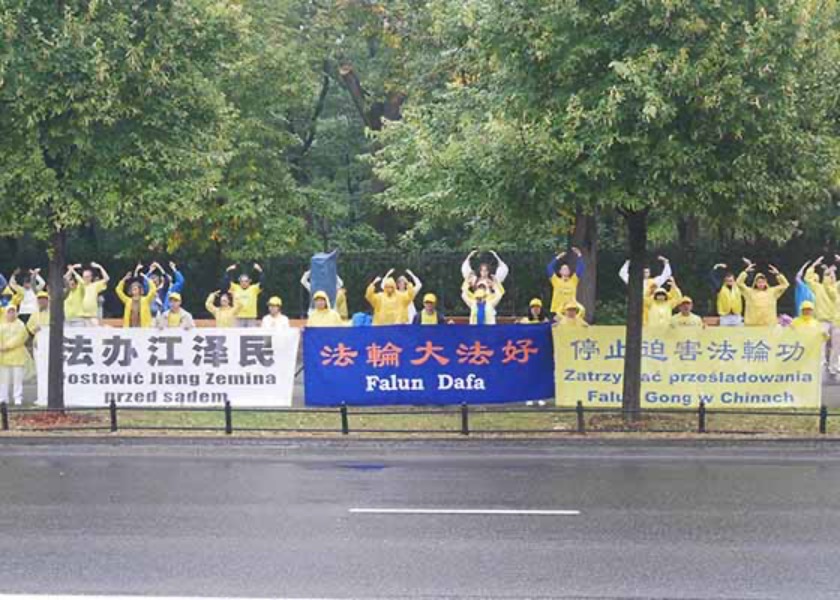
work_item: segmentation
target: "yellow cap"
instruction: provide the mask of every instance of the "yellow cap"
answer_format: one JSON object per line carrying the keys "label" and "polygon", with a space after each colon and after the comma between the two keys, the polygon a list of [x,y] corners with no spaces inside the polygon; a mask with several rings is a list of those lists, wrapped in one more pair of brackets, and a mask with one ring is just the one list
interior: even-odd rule
{"label": "yellow cap", "polygon": [[680,304],[684,304],[689,303],[693,304],[693,301],[691,297],[687,296],[683,296],[680,302]]}
{"label": "yellow cap", "polygon": [[430,303],[437,304],[437,297],[434,295],[436,294],[428,293],[424,296],[423,301],[423,303]]}
{"label": "yellow cap", "polygon": [[803,301],[800,305],[800,311],[808,309],[813,310],[815,309],[815,306],[813,302],[809,301]]}
{"label": "yellow cap", "polygon": [[661,295],[665,295],[667,298],[668,293],[666,289],[660,287],[656,289],[653,295],[655,297]]}
{"label": "yellow cap", "polygon": [[173,300],[182,301],[182,298],[180,293],[175,292],[170,294],[169,295],[169,301]]}
{"label": "yellow cap", "polygon": [[576,302],[572,301],[570,301],[565,304],[563,308],[564,312],[570,310],[574,310],[577,312],[581,311],[579,306]]}
{"label": "yellow cap", "polygon": [[382,287],[383,289],[390,288],[396,288],[396,281],[391,277],[386,277],[382,282]]}
{"label": "yellow cap", "polygon": [[543,304],[542,300],[538,298],[535,298],[530,301],[530,307],[532,308],[537,307],[542,308]]}
{"label": "yellow cap", "polygon": [[37,298],[40,299],[49,299],[49,295],[48,293],[44,291],[41,291],[37,293]]}
{"label": "yellow cap", "polygon": [[479,287],[474,293],[474,297],[477,299],[483,299],[487,297],[487,291],[483,287]]}
{"label": "yellow cap", "polygon": [[313,300],[322,299],[329,302],[329,298],[326,292],[322,291],[317,291],[313,296]]}
{"label": "yellow cap", "polygon": [[272,296],[268,301],[268,306],[275,306],[282,307],[283,303],[282,304],[282,299],[278,296]]}

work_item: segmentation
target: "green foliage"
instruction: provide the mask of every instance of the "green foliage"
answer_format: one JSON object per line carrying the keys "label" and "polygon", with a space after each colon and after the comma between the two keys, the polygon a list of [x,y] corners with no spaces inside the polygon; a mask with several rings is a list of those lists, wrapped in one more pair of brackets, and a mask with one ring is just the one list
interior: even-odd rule
{"label": "green foliage", "polygon": [[239,40],[248,26],[237,5],[221,0],[180,0],[164,3],[44,2],[37,0],[4,0],[0,5],[0,194],[1,233],[18,236],[25,231],[42,238],[57,230],[67,230],[95,220],[108,228],[142,229],[151,226],[199,221],[211,190],[217,187],[230,152],[229,137],[233,113],[217,83],[235,61]]}

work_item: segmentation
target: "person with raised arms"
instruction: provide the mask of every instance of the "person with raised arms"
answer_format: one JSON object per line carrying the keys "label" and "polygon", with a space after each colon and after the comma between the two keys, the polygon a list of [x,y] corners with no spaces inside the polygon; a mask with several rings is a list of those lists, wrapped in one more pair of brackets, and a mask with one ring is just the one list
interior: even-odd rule
{"label": "person with raised arms", "polygon": [[[77,270],[82,265],[71,265],[70,270],[71,276],[75,279],[82,290],[81,294],[80,311],[76,320],[78,325],[91,326],[99,326],[99,295],[106,290],[110,277],[106,270],[99,263],[91,262],[88,268],[84,269],[80,276]],[[98,271],[101,277],[98,279],[94,279],[94,270]]]}
{"label": "person with raised arms", "polygon": [[258,327],[260,323],[257,319],[258,313],[258,297],[262,290],[260,280],[263,275],[263,268],[257,263],[253,263],[254,281],[245,271],[240,274],[236,283],[231,282],[230,274],[238,268],[237,264],[230,265],[225,272],[223,290],[229,290],[233,299],[233,306],[239,308],[238,321],[238,327]]}
{"label": "person with raised arms", "polygon": [[[157,287],[154,282],[150,280],[148,276],[142,272],[143,264],[138,264],[133,274],[135,280],[129,282],[133,275],[128,271],[116,287],[116,294],[124,305],[123,328],[145,328],[153,326],[153,318],[151,310],[151,306],[157,296]],[[129,291],[127,295],[124,288],[129,284]],[[138,278],[142,277],[143,284]]]}
{"label": "person with raised arms", "polygon": [[719,263],[714,265],[709,275],[709,279],[716,295],[716,308],[719,318],[719,325],[730,327],[743,325],[743,311],[744,307],[743,298],[737,285],[735,275],[726,270],[722,278],[718,275],[721,269],[729,269],[725,263]]}
{"label": "person with raised arms", "polygon": [[471,264],[472,259],[478,254],[478,250],[473,250],[466,258],[462,264],[461,268],[461,272],[463,280],[473,282],[470,290],[474,291],[479,283],[483,283],[486,289],[492,289],[492,284],[503,284],[509,274],[509,267],[493,249],[489,251],[496,260],[497,264],[495,273],[491,272],[489,263],[485,262],[480,262],[478,275],[473,270]]}
{"label": "person with raised arms", "polygon": [[[377,277],[369,285],[366,291],[365,297],[373,309],[373,325],[378,326],[407,324],[407,317],[408,305],[414,301],[415,291],[413,284],[408,284],[407,289],[403,291],[398,291],[396,282],[392,277],[393,269],[386,274],[385,278]],[[383,291],[377,292],[376,287],[381,282]]]}
{"label": "person with raised arms", "polygon": [[[547,274],[553,290],[550,311],[555,315],[560,315],[565,305],[571,301],[577,301],[577,291],[580,281],[585,273],[585,264],[583,260],[581,251],[577,247],[572,247],[572,252],[575,256],[575,269],[572,273],[571,264],[565,262],[558,267],[559,262],[568,254],[564,251],[556,255],[548,265]],[[581,315],[585,312],[579,302]]]}
{"label": "person with raised arms", "polygon": [[789,286],[789,282],[774,265],[769,265],[768,270],[777,279],[777,285],[770,287],[767,278],[762,272],[754,275],[752,286],[747,286],[747,279],[749,274],[755,271],[755,263],[744,257],[745,269],[736,280],[738,286],[745,300],[745,326],[772,326],[778,324],[777,302]]}
{"label": "person with raised arms", "polygon": [[[215,327],[220,328],[230,328],[238,326],[238,320],[239,306],[233,306],[231,297],[229,293],[216,290],[208,295],[205,302],[205,307],[215,320]],[[215,306],[218,299],[219,306]]]}

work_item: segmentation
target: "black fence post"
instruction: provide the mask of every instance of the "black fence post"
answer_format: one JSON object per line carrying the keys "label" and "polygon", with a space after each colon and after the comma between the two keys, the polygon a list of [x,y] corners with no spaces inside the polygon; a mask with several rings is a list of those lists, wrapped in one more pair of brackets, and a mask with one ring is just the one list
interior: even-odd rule
{"label": "black fence post", "polygon": [[110,430],[112,433],[118,431],[117,410],[117,406],[115,401],[112,399],[109,405],[110,421]]}
{"label": "black fence post", "polygon": [[469,426],[469,410],[468,406],[466,402],[461,404],[461,434],[467,437],[470,433]]}
{"label": "black fence post", "polygon": [[230,436],[233,432],[232,413],[232,408],[231,404],[229,400],[225,400],[224,408],[225,422],[225,434]]}
{"label": "black fence post", "polygon": [[342,403],[340,410],[341,419],[342,435],[349,435],[349,422],[348,409],[346,403]]}
{"label": "black fence post", "polygon": [[2,431],[9,431],[9,419],[8,406],[6,402],[2,402],[4,403],[0,403],[0,420],[2,420]]}
{"label": "black fence post", "polygon": [[584,407],[582,401],[578,401],[576,405],[577,425],[577,433],[585,433],[585,420]]}
{"label": "black fence post", "polygon": [[706,407],[705,403],[701,400],[698,410],[698,433],[702,434],[706,432]]}
{"label": "black fence post", "polygon": [[819,419],[819,433],[823,435],[827,433],[828,410],[826,406],[822,406],[820,410]]}

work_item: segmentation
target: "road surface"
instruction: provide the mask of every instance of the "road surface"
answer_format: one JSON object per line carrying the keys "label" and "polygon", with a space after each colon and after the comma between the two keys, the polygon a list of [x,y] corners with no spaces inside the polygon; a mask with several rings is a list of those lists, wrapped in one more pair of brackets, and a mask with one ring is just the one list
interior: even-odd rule
{"label": "road surface", "polygon": [[0,592],[10,594],[113,594],[306,598],[840,598],[840,445],[829,443],[626,443],[465,441],[461,442],[267,442],[223,441],[163,443],[148,441],[21,442],[4,438],[0,445]]}

